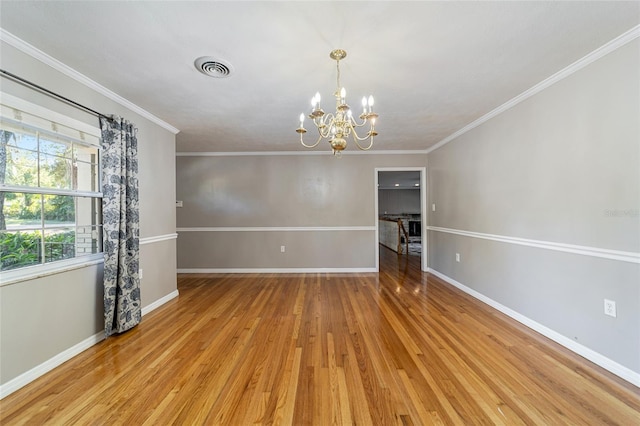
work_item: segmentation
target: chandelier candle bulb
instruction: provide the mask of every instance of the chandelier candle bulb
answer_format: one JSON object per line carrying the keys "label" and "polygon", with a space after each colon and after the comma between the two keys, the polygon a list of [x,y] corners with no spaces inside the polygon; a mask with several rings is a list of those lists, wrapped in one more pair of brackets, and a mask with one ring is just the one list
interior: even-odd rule
{"label": "chandelier candle bulb", "polygon": [[[321,96],[318,91],[312,99],[312,110],[309,115],[318,132],[318,139],[313,144],[306,144],[303,139],[303,135],[306,131],[303,126],[304,113],[300,118],[300,126],[296,131],[300,136],[300,141],[303,146],[309,148],[314,148],[324,139],[328,141],[334,155],[339,156],[347,145],[347,141],[350,137],[360,150],[370,150],[373,145],[373,138],[378,134],[374,129],[375,119],[379,114],[373,113],[372,107],[374,102],[372,96],[362,98],[363,112],[359,117],[360,122],[355,119],[352,112],[346,102],[346,88],[340,85],[340,61],[348,55],[344,50],[336,49],[330,53],[331,59],[335,60],[337,69],[336,88],[334,95],[336,102],[336,112],[325,113],[320,107]],[[356,129],[368,124],[371,129],[362,137],[358,135]],[[359,143],[368,140],[367,147]]]}

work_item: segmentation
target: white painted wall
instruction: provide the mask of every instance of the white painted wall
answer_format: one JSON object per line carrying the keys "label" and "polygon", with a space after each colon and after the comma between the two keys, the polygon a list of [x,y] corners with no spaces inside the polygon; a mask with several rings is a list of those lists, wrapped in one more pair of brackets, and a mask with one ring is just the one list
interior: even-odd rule
{"label": "white painted wall", "polygon": [[[103,330],[102,265],[94,265],[41,278],[0,286],[0,382],[3,392],[32,377],[31,373],[69,349],[90,341]],[[140,201],[140,229],[142,241],[158,236],[168,236],[160,241],[141,245],[141,264],[145,277],[141,283],[143,310],[158,300],[176,292],[176,259],[175,230],[175,135],[171,132],[13,47],[3,41],[0,58],[2,68],[80,103],[107,114],[117,114],[135,123],[138,128]],[[96,126],[97,118],[25,87],[2,78],[2,91]]]}
{"label": "white painted wall", "polygon": [[[429,213],[429,238],[430,268],[552,331],[585,351],[606,358],[606,363],[640,383],[640,177],[640,43],[636,39],[429,154],[429,205],[435,203],[438,210]],[[617,301],[618,318],[603,315],[604,298]],[[598,256],[608,251],[629,253],[618,260]],[[585,254],[562,251],[575,246],[586,246]],[[505,236],[512,241],[497,241],[486,236]],[[461,253],[461,262],[455,262],[455,253]]]}
{"label": "white painted wall", "polygon": [[[183,207],[177,209],[178,231],[178,268],[185,271],[244,270],[376,270],[376,201],[375,168],[404,166],[425,167],[426,155],[392,154],[345,155],[338,159],[327,151],[327,155],[305,155],[179,156],[177,160],[177,198],[183,202]],[[284,254],[280,250],[281,245],[287,246]]]}

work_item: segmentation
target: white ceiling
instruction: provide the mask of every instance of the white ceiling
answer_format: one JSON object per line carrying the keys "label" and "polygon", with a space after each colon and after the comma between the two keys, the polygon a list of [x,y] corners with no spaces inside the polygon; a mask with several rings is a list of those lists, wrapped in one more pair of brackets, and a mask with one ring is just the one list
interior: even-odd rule
{"label": "white ceiling", "polygon": [[[335,90],[335,63],[327,56],[332,49],[343,48],[349,56],[341,62],[342,84],[347,88],[347,100],[355,109],[363,95],[374,94],[379,117],[375,150],[424,150],[640,23],[640,2],[397,2],[178,2],[158,1],[130,2],[58,1],[0,1],[0,27],[180,129],[177,139],[177,151],[303,151],[295,131],[300,113],[309,109],[311,98],[318,90],[327,101]],[[202,75],[192,66],[195,59],[205,54],[229,61],[235,69],[232,78],[216,79]],[[328,151],[328,145],[321,144],[317,150]],[[325,103],[325,110],[330,110],[331,101]]]}

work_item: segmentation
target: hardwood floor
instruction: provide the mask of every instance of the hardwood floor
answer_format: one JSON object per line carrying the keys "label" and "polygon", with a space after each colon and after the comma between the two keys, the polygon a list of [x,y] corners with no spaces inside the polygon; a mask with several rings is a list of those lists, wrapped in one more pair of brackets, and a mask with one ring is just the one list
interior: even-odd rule
{"label": "hardwood floor", "polygon": [[207,424],[243,425],[256,423],[295,425],[356,424],[360,425],[427,424],[605,424],[640,425],[640,390],[599,368],[434,277],[419,270],[419,256],[401,256],[382,248],[380,274],[179,275],[179,297],[144,317],[142,324],[123,335],[107,339],[0,402],[0,424],[27,424],[192,425]]}

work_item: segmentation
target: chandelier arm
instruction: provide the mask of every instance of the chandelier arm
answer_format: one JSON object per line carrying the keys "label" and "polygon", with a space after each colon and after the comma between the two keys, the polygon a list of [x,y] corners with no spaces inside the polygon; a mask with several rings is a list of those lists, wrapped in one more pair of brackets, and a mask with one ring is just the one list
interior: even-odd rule
{"label": "chandelier arm", "polygon": [[[367,134],[366,136],[362,137],[359,136],[356,131],[351,122],[347,123],[351,131],[351,137],[352,135],[354,141],[357,145],[359,149],[363,150],[367,150],[371,148],[373,144],[373,139],[375,135],[371,135],[371,134],[374,130],[373,126]],[[368,139],[369,137],[370,139],[370,143],[368,147],[367,148],[363,148],[359,143],[359,141],[364,141]]]}
{"label": "chandelier arm", "polygon": [[[304,114],[300,116],[300,127],[296,129],[300,136],[300,143],[307,148],[314,148],[324,139],[328,139],[333,151],[334,155],[340,156],[341,152],[346,148],[347,140],[351,137],[360,150],[368,150],[372,148],[374,137],[379,134],[375,131],[375,122],[378,115],[372,111],[373,99],[369,96],[369,101],[364,103],[364,111],[358,118],[363,121],[359,122],[352,115],[345,99],[345,90],[340,83],[340,60],[346,57],[346,52],[340,48],[331,52],[329,56],[336,61],[336,91],[334,95],[336,99],[336,113],[325,113],[319,106],[320,98],[318,93],[312,100],[313,111],[308,115],[319,133],[318,139],[312,144],[306,144],[303,140],[303,134],[307,132],[303,126]],[[356,130],[369,124],[369,129],[364,137],[360,137]],[[359,144],[369,139],[368,143]],[[367,104],[369,108],[367,113]]]}
{"label": "chandelier arm", "polygon": [[368,125],[368,120],[366,119],[362,119],[364,120],[360,123],[357,122],[355,118],[352,117],[352,121],[353,127],[357,127],[357,128],[365,126],[367,123]]}
{"label": "chandelier arm", "polygon": [[[370,142],[368,146],[366,147],[361,146],[359,143],[357,138],[354,138],[354,140],[358,148],[365,151],[371,149],[373,145],[373,140],[374,136],[370,136]],[[368,138],[363,138],[365,139],[361,139],[359,140],[364,140]]]}
{"label": "chandelier arm", "polygon": [[371,131],[367,133],[366,136],[362,137],[359,136],[353,126],[350,126],[352,130],[352,134],[354,139],[356,142],[357,143],[359,141],[366,141],[370,136],[372,141],[373,140],[373,136],[370,135],[370,132],[374,130],[372,127],[370,130]]}
{"label": "chandelier arm", "polygon": [[[324,116],[324,121],[323,123],[324,127],[317,126],[318,131],[320,135],[324,138],[329,138],[331,135],[331,128],[335,123],[335,118],[333,114],[329,113]],[[323,133],[322,128],[326,129]]]}
{"label": "chandelier arm", "polygon": [[313,148],[317,146],[323,138],[321,134],[314,144],[310,145],[308,145],[304,143],[302,134],[300,134],[300,141],[303,146],[307,148]]}

